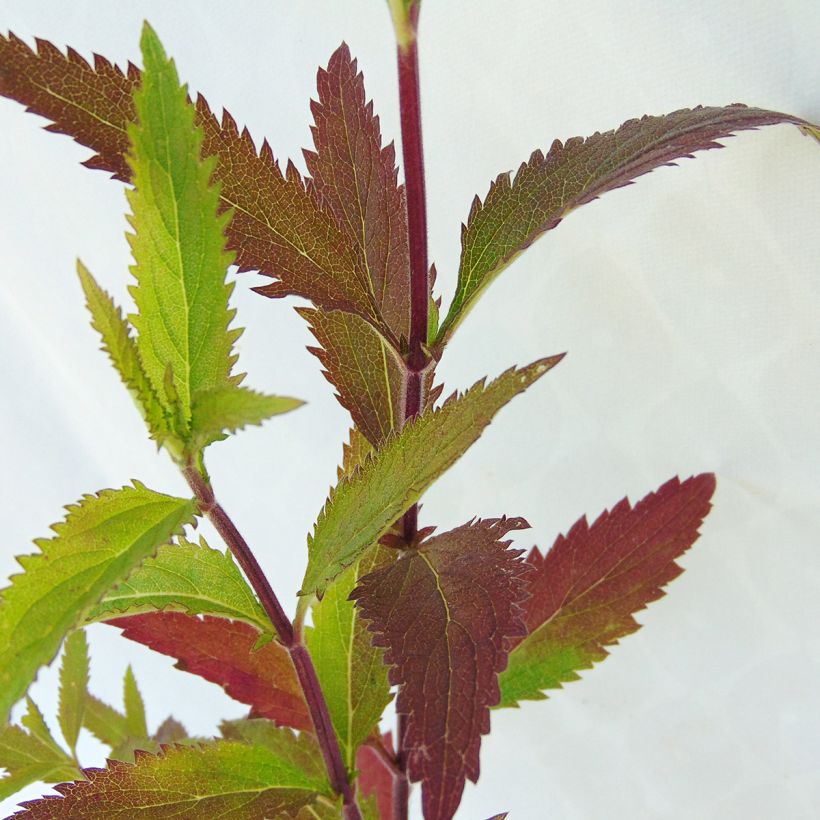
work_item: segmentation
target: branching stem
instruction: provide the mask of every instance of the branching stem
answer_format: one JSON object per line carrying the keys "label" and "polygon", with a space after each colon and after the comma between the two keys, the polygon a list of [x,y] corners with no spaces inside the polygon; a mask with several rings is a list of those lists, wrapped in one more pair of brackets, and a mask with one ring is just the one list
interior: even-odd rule
{"label": "branching stem", "polygon": [[288,651],[295,668],[314,726],[317,738],[326,766],[331,786],[343,799],[345,820],[362,820],[354,789],[350,784],[338,741],[312,660],[302,640],[301,631],[295,632],[292,623],[282,608],[267,578],[249,546],[221,505],[217,501],[209,482],[204,479],[197,468],[192,464],[183,468],[183,473],[196,498],[202,513],[209,519],[240,565],[275,628],[279,641]]}

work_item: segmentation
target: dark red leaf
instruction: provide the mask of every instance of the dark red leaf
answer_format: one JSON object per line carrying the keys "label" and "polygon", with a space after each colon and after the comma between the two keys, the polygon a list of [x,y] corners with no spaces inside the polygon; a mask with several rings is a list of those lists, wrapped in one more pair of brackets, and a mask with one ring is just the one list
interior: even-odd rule
{"label": "dark red leaf", "polygon": [[208,616],[199,617],[175,612],[158,612],[111,620],[106,623],[122,628],[123,636],[177,659],[176,667],[222,686],[232,698],[251,706],[255,715],[268,718],[283,726],[312,731],[313,726],[288,652],[274,640],[253,652],[253,648],[262,633],[246,623]]}
{"label": "dark red leaf", "polygon": [[525,634],[519,603],[526,594],[524,579],[526,565],[519,559],[520,551],[508,549],[509,541],[500,540],[510,531],[529,526],[521,518],[475,521],[433,538],[395,562],[364,577],[353,594],[375,635],[373,643],[386,648],[385,661],[391,665],[390,682],[400,686],[396,707],[399,714],[406,715],[405,747],[408,751],[408,777],[423,784],[423,806],[426,820],[446,820],[452,817],[460,802],[465,778],[478,779],[480,738],[490,729],[489,708],[499,701],[497,673],[505,668],[510,641]]}
{"label": "dark red leaf", "polygon": [[331,211],[353,244],[358,248],[367,271],[376,302],[385,321],[397,338],[409,337],[409,307],[410,277],[406,206],[404,192],[398,185],[395,151],[392,144],[382,148],[379,120],[374,114],[372,101],[367,103],[363,78],[345,43],[332,56],[326,69],[317,72],[318,100],[310,105],[316,123],[312,129],[315,151],[305,151],[306,162],[312,178],[312,189],[325,207]]}

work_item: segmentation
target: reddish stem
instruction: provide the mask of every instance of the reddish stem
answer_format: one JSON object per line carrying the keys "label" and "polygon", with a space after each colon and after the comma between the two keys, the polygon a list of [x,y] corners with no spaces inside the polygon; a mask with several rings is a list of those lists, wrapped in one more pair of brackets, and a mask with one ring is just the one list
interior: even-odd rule
{"label": "reddish stem", "polygon": [[196,498],[202,513],[209,519],[240,565],[275,628],[279,641],[288,651],[295,668],[314,726],[317,738],[326,766],[331,787],[343,798],[343,817],[347,820],[362,820],[353,788],[350,784],[328,708],[311,658],[305,646],[295,634],[292,623],[282,608],[267,578],[249,546],[225,511],[216,500],[212,488],[192,464],[183,468],[183,473]]}
{"label": "reddish stem", "polygon": [[[412,34],[408,42],[399,43],[397,56],[400,100],[400,113],[405,184],[407,200],[411,279],[410,333],[406,372],[406,395],[404,420],[411,418],[421,412],[425,402],[422,372],[427,364],[426,344],[430,293],[425,181],[421,116],[417,31],[419,6],[415,5],[410,10]],[[393,793],[393,820],[408,820],[409,784],[406,771],[407,757],[405,743],[406,718],[400,714],[397,735],[396,775]],[[418,509],[415,505],[406,512],[403,521],[404,540],[409,544],[414,544],[418,527]]]}

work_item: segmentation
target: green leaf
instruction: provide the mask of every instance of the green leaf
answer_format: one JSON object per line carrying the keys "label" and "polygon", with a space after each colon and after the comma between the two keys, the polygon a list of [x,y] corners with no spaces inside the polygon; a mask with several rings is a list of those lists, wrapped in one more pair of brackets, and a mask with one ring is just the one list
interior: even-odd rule
{"label": "green leaf", "polygon": [[42,552],[17,559],[25,572],[11,577],[11,585],[0,593],[0,719],[5,720],[11,707],[25,692],[40,667],[54,658],[64,637],[84,621],[86,614],[110,589],[129,575],[131,571],[194,518],[196,507],[193,501],[156,493],[135,482],[134,486],[86,496],[76,505],[69,507],[65,521],[54,526],[55,537],[35,541]]}
{"label": "green leaf", "polygon": [[83,724],[95,737],[112,749],[119,747],[128,739],[128,729],[126,719],[123,714],[94,696],[89,694],[86,701]]}
{"label": "green leaf", "polygon": [[29,733],[20,727],[9,724],[0,728],[0,769],[6,769],[6,775],[0,779],[0,800],[4,800],[29,784],[37,781],[52,782],[69,779],[75,779],[82,776],[70,757],[56,743],[47,728],[41,714],[33,702],[28,700],[28,713],[22,722],[29,727]]}
{"label": "green leaf", "polygon": [[328,589],[324,597],[313,606],[313,628],[306,630],[307,642],[342,750],[344,760],[349,772],[356,769],[356,750],[367,738],[378,723],[385,708],[392,698],[382,649],[372,646],[372,637],[349,596],[361,577],[396,558],[397,551],[373,545],[355,565],[347,569]]}
{"label": "green leaf", "polygon": [[213,615],[245,622],[266,633],[272,632],[272,626],[258,600],[239,570],[229,552],[224,553],[210,548],[202,537],[197,545],[181,537],[177,543],[161,546],[154,557],[149,558],[122,583],[110,591],[88,614],[86,622],[104,621],[115,617],[135,615],[166,610],[202,615]]}
{"label": "green leaf", "polygon": [[140,692],[131,666],[129,665],[125,672],[123,689],[124,693],[125,722],[128,733],[131,737],[140,739],[148,737],[148,732],[143,698]]}
{"label": "green leaf", "polygon": [[88,309],[92,316],[92,326],[101,336],[103,347],[122,380],[134,399],[147,425],[152,437],[161,443],[171,434],[171,424],[153,387],[144,371],[130,326],[113,300],[98,284],[79,259],[77,269],[86,299]]}
{"label": "green leaf", "polygon": [[522,392],[560,361],[561,355],[539,360],[521,369],[511,368],[487,386],[482,379],[463,395],[452,395],[440,409],[427,411],[407,424],[370,455],[352,475],[344,476],[332,491],[308,540],[309,562],[300,593],[323,595],[328,583],[356,561],[367,547],[375,543],[406,510],[476,441],[498,411],[515,396]]}
{"label": "green leaf", "polygon": [[46,798],[21,804],[25,810],[19,816],[28,818],[83,818],[107,820],[114,817],[127,818],[230,818],[234,820],[256,820],[263,817],[284,817],[310,803],[318,796],[331,794],[325,778],[317,771],[322,764],[318,751],[308,754],[306,741],[289,733],[276,746],[232,741],[218,741],[201,745],[169,747],[157,755],[137,751],[134,764],[112,761],[106,769],[88,769],[83,772],[88,780],[56,786],[63,798]]}
{"label": "green leaf", "polygon": [[676,111],[664,116],[646,116],[628,121],[615,130],[560,142],[556,139],[547,154],[537,150],[518,170],[513,180],[509,172],[498,175],[483,202],[475,197],[467,224],[462,230],[462,249],[456,294],[439,331],[436,344],[440,349],[483,291],[516,257],[542,235],[556,226],[574,209],[597,198],[607,191],[627,185],[641,175],[698,151],[722,147],[716,140],[730,136],[735,132],[780,123],[792,123],[806,129],[806,122],[791,115],[738,105],[723,107],[700,107]]}
{"label": "green leaf", "polygon": [[71,749],[75,750],[78,737],[83,724],[85,704],[89,679],[89,665],[88,646],[85,634],[81,629],[69,635],[65,641],[60,676],[59,711],[59,722],[63,736]]}
{"label": "green leaf", "polygon": [[[132,149],[128,159],[135,188],[128,192],[134,234],[129,236],[135,263],[131,270],[138,283],[130,288],[139,312],[129,318],[138,332],[137,347],[146,373],[169,414],[179,412],[186,436],[191,433],[192,410],[198,394],[237,383],[230,373],[236,359],[232,346],[242,331],[227,329],[235,313],[227,307],[232,285],[226,284],[227,269],[233,258],[225,249],[225,229],[229,215],[218,215],[219,189],[210,182],[216,160],[201,160],[202,131],[194,125],[194,110],[187,100],[187,90],[180,85],[173,62],[168,60],[156,35],[146,23],[141,42],[145,67],[135,101],[138,123],[129,127]],[[179,406],[169,398],[166,380],[171,384]]]}
{"label": "green leaf", "polygon": [[245,387],[230,384],[197,394],[192,409],[192,428],[195,433],[195,449],[200,449],[215,441],[225,439],[227,433],[234,433],[249,425],[259,425],[267,419],[275,415],[286,413],[303,405],[302,401],[294,398],[262,394]]}
{"label": "green leaf", "polygon": [[62,749],[54,739],[52,734],[46,723],[42,713],[32,699],[27,695],[25,699],[27,710],[21,721],[22,725],[31,732],[33,736],[37,737],[40,741],[49,745],[58,752],[63,753]]}

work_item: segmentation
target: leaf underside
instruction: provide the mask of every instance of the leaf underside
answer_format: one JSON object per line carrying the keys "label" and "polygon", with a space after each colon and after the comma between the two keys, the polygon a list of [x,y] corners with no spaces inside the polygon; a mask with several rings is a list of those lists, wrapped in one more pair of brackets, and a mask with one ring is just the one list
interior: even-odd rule
{"label": "leaf underside", "polygon": [[62,797],[51,797],[22,803],[24,810],[14,815],[29,818],[128,818],[196,820],[205,817],[230,818],[234,820],[256,820],[260,817],[287,817],[328,790],[327,784],[311,770],[305,770],[301,740],[289,734],[289,740],[275,749],[268,745],[218,741],[199,746],[167,746],[159,756],[137,751],[134,765],[112,760],[106,769],[84,769],[87,780],[56,786]]}
{"label": "leaf underside", "polygon": [[261,632],[271,632],[273,628],[263,609],[229,553],[211,549],[202,538],[199,545],[180,538],[177,543],[164,545],[117,587],[109,591],[105,596],[87,615],[86,622],[102,621],[125,615],[133,615],[169,610],[197,615],[209,615],[243,621]]}
{"label": "leaf underside", "polygon": [[569,212],[609,191],[629,184],[638,177],[660,166],[674,164],[674,160],[692,156],[696,151],[722,147],[716,140],[731,136],[735,132],[781,123],[806,124],[803,120],[790,115],[739,105],[724,107],[700,107],[676,111],[664,116],[646,116],[628,121],[617,129],[585,138],[575,137],[562,143],[556,139],[546,155],[540,150],[534,152],[527,163],[522,164],[513,179],[509,172],[498,176],[483,201],[475,197],[466,226],[462,227],[462,248],[456,294],[438,333],[437,346],[442,346],[482,292],[505,267],[544,233],[557,226]]}
{"label": "leaf underside", "polygon": [[584,517],[543,556],[535,547],[526,560],[532,571],[527,577],[530,596],[523,604],[528,635],[511,650],[508,667],[500,676],[502,697],[499,706],[515,706],[521,700],[544,699],[543,689],[560,688],[563,683],[578,679],[578,670],[588,669],[606,657],[607,647],[640,628],[633,615],[664,595],[664,587],[683,571],[675,561],[697,540],[699,527],[709,510],[716,479],[712,474],[701,474],[681,482],[675,477],[632,507],[626,498],[589,525]]}
{"label": "leaf underside", "polygon": [[519,558],[521,551],[508,549],[509,541],[501,541],[508,532],[529,526],[521,519],[477,520],[429,540],[397,561],[362,578],[353,595],[375,637],[373,642],[386,649],[385,660],[391,665],[390,682],[400,687],[395,710],[406,717],[405,741],[410,779],[422,782],[422,798],[425,820],[450,820],[458,807],[466,778],[476,781],[479,774],[480,736],[490,731],[489,709],[499,701],[498,673],[505,668],[510,641],[525,634],[520,601],[526,596],[524,578],[527,567]]}
{"label": "leaf underside", "polygon": [[539,360],[523,368],[508,370],[487,386],[482,379],[462,396],[452,395],[440,409],[425,412],[408,423],[368,457],[352,475],[343,477],[332,491],[308,541],[309,562],[300,594],[323,594],[329,582],[357,560],[365,549],[378,540],[410,505],[476,441],[498,411],[515,396],[522,392],[560,361],[559,356]]}
{"label": "leaf underside", "polygon": [[176,667],[222,686],[230,697],[251,706],[255,715],[268,718],[281,725],[311,732],[312,724],[289,654],[274,640],[254,650],[264,633],[245,623],[207,616],[200,618],[176,612],[162,612],[109,620],[109,624],[122,628],[124,637],[147,646],[156,651],[177,659]]}
{"label": "leaf underside", "polygon": [[55,537],[34,541],[42,552],[18,558],[24,572],[11,578],[11,585],[0,593],[0,718],[6,718],[11,707],[24,693],[40,666],[52,660],[66,634],[82,623],[87,612],[113,587],[193,519],[195,509],[194,502],[156,493],[137,483],[119,490],[105,490],[95,496],[87,495],[76,505],[70,506],[64,522],[54,525]]}

